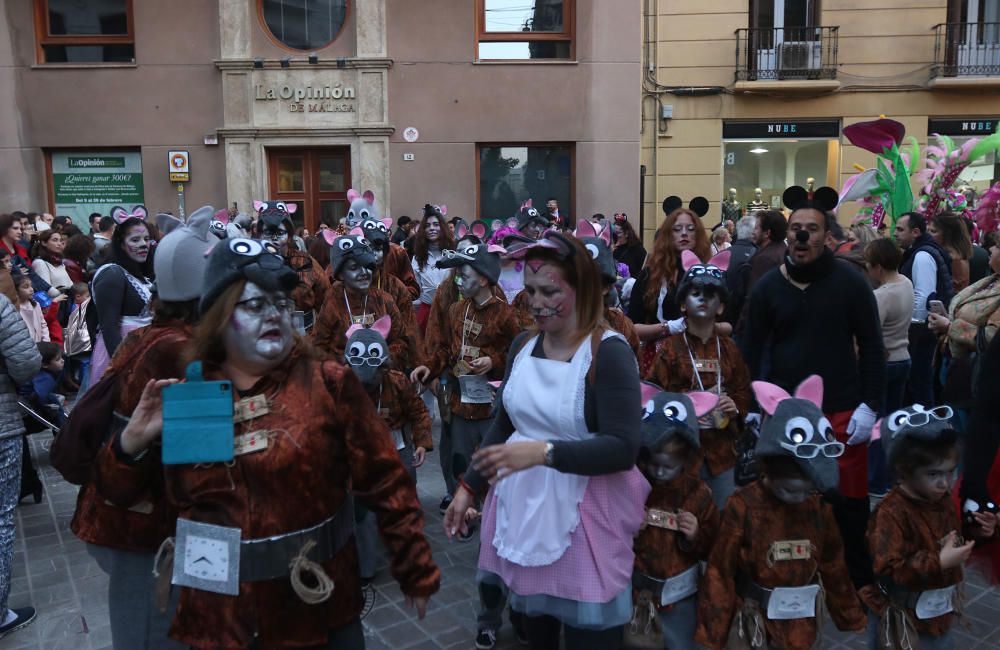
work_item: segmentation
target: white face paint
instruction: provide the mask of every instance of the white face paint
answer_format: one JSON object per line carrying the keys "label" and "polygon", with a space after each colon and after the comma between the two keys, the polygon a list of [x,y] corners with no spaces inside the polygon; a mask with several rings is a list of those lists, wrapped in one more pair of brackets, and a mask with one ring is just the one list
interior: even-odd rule
{"label": "white face paint", "polygon": [[348,259],[341,268],[338,274],[339,279],[343,281],[344,285],[353,292],[358,292],[362,293],[367,292],[371,285],[372,273],[371,269],[362,265],[356,259]]}
{"label": "white face paint", "polygon": [[456,279],[462,297],[468,300],[474,299],[483,286],[480,280],[483,277],[469,265],[465,263],[459,270]]}
{"label": "white face paint", "polygon": [[768,477],[765,484],[776,498],[785,503],[794,505],[802,503],[810,497],[816,490],[813,484],[810,480],[803,478],[792,478],[788,477],[778,478],[772,478]]}
{"label": "white face paint", "polygon": [[291,351],[293,343],[293,332],[291,314],[295,304],[281,291],[266,292],[255,284],[247,282],[223,336],[227,360],[236,365],[266,371],[278,365]]}
{"label": "white face paint", "polygon": [[124,243],[125,251],[129,258],[138,263],[144,263],[148,257],[150,237],[147,227],[143,224],[137,224],[130,227],[124,239]]}

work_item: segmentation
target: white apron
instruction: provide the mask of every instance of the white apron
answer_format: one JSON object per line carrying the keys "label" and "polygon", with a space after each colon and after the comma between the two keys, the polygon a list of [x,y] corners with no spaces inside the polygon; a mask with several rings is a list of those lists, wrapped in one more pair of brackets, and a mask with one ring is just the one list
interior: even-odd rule
{"label": "white apron", "polygon": [[[561,558],[570,544],[570,537],[581,520],[579,508],[588,484],[589,477],[559,472],[546,466],[537,466],[500,479],[494,488],[497,500],[496,531],[493,541],[498,556],[521,566],[547,566]],[[532,357],[538,335],[527,341],[516,356],[503,392],[504,407],[515,428],[506,444],[527,440],[544,441],[568,441],[589,439],[595,435],[588,430],[584,416],[585,381],[592,361],[591,337],[584,338],[570,362]],[[608,331],[603,338],[621,335]]]}

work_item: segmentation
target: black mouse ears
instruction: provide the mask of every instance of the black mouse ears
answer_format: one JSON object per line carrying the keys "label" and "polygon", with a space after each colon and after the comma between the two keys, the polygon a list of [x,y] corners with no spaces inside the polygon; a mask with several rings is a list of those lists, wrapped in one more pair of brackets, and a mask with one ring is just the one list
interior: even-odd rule
{"label": "black mouse ears", "polygon": [[[702,218],[709,211],[709,202],[705,197],[699,196],[692,199],[688,205],[689,209]],[[665,215],[668,215],[677,209],[683,207],[683,200],[677,196],[673,195],[664,199],[662,206]]]}
{"label": "black mouse ears", "polygon": [[807,190],[800,186],[791,186],[783,192],[782,198],[784,206],[792,211],[802,208],[814,208],[825,212],[829,212],[835,209],[839,201],[839,196],[836,190],[826,186],[816,189],[811,196]]}

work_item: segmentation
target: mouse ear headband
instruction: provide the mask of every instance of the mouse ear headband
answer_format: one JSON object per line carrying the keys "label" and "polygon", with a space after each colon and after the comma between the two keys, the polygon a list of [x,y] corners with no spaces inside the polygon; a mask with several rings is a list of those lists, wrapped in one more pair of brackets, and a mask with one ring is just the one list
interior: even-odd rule
{"label": "mouse ear headband", "polygon": [[[689,201],[688,208],[700,217],[703,217],[709,211],[709,202],[704,196],[698,196]],[[683,200],[677,196],[673,195],[664,199],[662,206],[665,215],[668,215],[677,209],[683,207]]]}
{"label": "mouse ear headband", "polygon": [[800,186],[792,186],[783,191],[782,200],[786,208],[793,212],[799,209],[812,208],[825,213],[835,209],[839,201],[839,196],[836,190],[826,186],[818,188],[812,193]]}

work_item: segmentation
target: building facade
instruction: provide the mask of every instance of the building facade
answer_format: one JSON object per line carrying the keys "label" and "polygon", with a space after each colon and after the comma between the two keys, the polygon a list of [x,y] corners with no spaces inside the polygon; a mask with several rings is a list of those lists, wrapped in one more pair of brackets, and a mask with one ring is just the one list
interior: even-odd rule
{"label": "building facade", "polygon": [[[731,189],[744,214],[752,201],[779,208],[783,189],[792,184],[839,187],[859,166],[872,167],[875,156],[851,145],[842,135],[843,126],[885,115],[901,121],[922,146],[937,132],[959,140],[995,132],[1000,114],[1000,4],[994,0],[649,0],[645,1],[642,153],[646,241],[662,218],[659,201],[672,194],[688,199],[701,194],[712,202],[706,223],[717,224]],[[966,170],[963,180],[980,191],[999,177],[994,158]],[[854,216],[853,206],[845,206],[838,215],[845,224]]]}
{"label": "building facade", "polygon": [[207,204],[250,212],[255,199],[280,199],[297,203],[296,220],[313,230],[321,222],[333,223],[347,211],[347,189],[373,190],[383,213],[419,215],[424,203],[446,204],[450,215],[477,218],[509,218],[525,199],[558,198],[562,213],[638,212],[640,141],[640,5],[584,0],[219,0],[5,0],[0,21],[0,169],[4,210],[46,208],[84,222],[90,211],[106,212],[110,205],[144,203],[150,211],[177,211],[181,189],[188,209]]}

